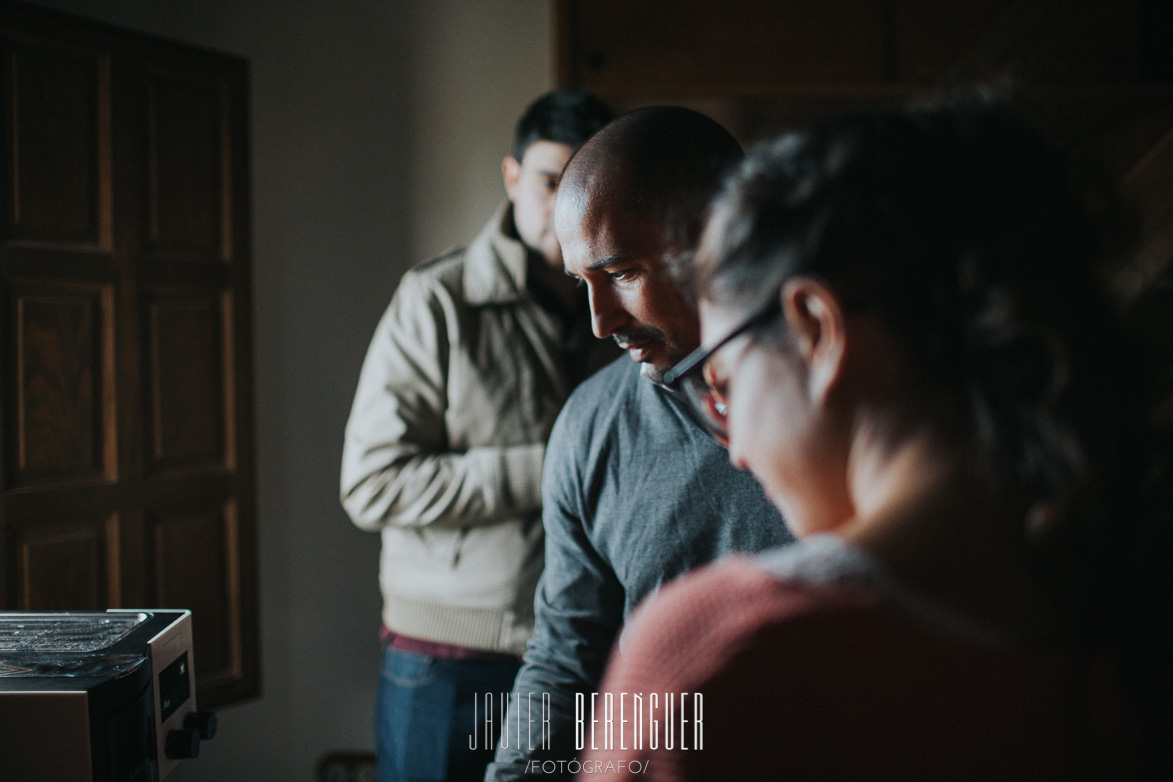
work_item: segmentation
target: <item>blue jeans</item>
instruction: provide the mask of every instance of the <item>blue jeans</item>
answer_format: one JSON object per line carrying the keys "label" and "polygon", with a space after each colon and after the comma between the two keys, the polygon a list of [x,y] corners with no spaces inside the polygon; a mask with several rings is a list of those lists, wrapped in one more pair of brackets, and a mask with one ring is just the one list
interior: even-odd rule
{"label": "blue jeans", "polygon": [[[385,647],[382,674],[377,697],[375,727],[377,746],[377,782],[419,782],[440,780],[482,782],[486,766],[493,760],[494,752],[484,741],[484,693],[493,693],[493,704],[499,703],[499,693],[510,693],[520,663],[510,659],[472,660],[451,660]],[[476,750],[470,749],[470,735],[476,732]],[[493,713],[493,725],[500,726],[501,714]]]}

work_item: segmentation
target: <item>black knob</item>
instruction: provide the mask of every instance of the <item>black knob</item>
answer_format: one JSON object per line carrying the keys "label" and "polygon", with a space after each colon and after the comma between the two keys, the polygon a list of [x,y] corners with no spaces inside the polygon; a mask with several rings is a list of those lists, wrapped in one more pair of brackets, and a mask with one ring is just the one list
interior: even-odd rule
{"label": "black knob", "polygon": [[217,727],[217,718],[214,712],[196,711],[187,714],[184,721],[184,728],[197,731],[202,740],[207,740],[211,739],[216,735]]}
{"label": "black knob", "polygon": [[165,755],[170,759],[177,760],[197,757],[200,749],[200,736],[197,731],[188,729],[176,729],[168,732],[165,744]]}

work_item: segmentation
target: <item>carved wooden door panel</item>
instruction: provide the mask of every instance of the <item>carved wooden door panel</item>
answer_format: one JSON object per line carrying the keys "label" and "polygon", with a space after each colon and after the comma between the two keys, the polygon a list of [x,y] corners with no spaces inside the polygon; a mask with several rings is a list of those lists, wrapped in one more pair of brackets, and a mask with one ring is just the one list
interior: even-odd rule
{"label": "carved wooden door panel", "polygon": [[0,13],[3,86],[3,190],[0,194],[0,448],[0,607],[24,610],[95,609],[109,607],[175,607],[192,609],[201,702],[211,706],[258,692],[252,436],[246,94],[247,74],[244,61],[39,11],[6,5]]}

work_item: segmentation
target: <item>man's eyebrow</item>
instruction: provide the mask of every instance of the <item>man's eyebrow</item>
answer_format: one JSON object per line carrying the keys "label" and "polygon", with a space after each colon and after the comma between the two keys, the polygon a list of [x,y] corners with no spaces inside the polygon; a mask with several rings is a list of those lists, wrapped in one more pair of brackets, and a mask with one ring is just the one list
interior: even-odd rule
{"label": "man's eyebrow", "polygon": [[588,265],[584,268],[588,271],[593,271],[607,268],[627,262],[631,259],[625,255],[610,255],[599,258]]}

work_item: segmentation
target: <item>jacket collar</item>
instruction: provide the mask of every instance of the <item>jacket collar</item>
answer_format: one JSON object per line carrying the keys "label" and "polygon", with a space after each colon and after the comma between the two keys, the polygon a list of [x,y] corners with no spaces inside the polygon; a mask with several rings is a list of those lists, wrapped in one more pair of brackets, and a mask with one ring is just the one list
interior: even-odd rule
{"label": "jacket collar", "polygon": [[470,305],[490,305],[517,302],[525,296],[528,268],[528,251],[522,242],[512,236],[514,232],[512,205],[506,200],[497,210],[492,218],[468,247],[464,261],[463,283],[465,299]]}

